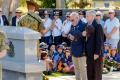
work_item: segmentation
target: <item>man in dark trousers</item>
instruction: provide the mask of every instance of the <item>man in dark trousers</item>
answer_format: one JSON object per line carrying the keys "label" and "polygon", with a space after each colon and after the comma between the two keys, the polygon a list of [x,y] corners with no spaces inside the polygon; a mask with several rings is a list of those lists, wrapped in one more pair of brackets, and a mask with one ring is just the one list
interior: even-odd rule
{"label": "man in dark trousers", "polygon": [[92,10],[88,11],[86,13],[86,18],[88,23],[87,24],[86,30],[85,30],[87,35],[86,38],[86,46],[87,62],[87,72],[88,80],[102,80],[102,54],[104,39],[104,35],[103,30],[101,26],[102,25],[97,24],[96,19],[95,21],[96,13],[96,12]]}

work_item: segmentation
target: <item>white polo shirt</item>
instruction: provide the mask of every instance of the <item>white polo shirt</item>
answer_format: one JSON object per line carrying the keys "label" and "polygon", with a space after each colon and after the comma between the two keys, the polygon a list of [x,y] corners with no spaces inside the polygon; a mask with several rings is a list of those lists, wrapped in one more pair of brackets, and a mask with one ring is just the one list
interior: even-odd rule
{"label": "white polo shirt", "polygon": [[18,26],[19,19],[17,17],[16,20],[16,26]]}
{"label": "white polo shirt", "polygon": [[0,16],[0,26],[4,26],[4,24],[2,16]]}
{"label": "white polo shirt", "polygon": [[[120,27],[120,23],[118,19],[118,18],[115,17],[113,20],[107,19],[105,22],[104,28],[107,28],[107,33],[110,33],[114,27],[120,28],[118,27]],[[119,39],[120,38],[119,35],[119,29],[112,35],[112,39]]]}
{"label": "white polo shirt", "polygon": [[[49,18],[45,19],[47,20],[43,20],[45,21],[44,24],[45,29],[51,28],[50,27],[52,23],[52,20]],[[50,36],[51,34],[51,30],[48,31],[48,32],[44,34],[44,37]]]}
{"label": "white polo shirt", "polygon": [[87,23],[87,19],[83,17],[81,20],[82,21],[85,23]]}
{"label": "white polo shirt", "polygon": [[66,20],[63,22],[62,29],[62,33],[64,34],[68,34],[71,28],[72,23],[71,22],[71,21]]}
{"label": "white polo shirt", "polygon": [[61,36],[62,32],[61,33],[62,25],[62,21],[59,17],[55,22],[55,26],[56,25],[53,29],[52,32],[52,36],[57,37],[57,36]]}

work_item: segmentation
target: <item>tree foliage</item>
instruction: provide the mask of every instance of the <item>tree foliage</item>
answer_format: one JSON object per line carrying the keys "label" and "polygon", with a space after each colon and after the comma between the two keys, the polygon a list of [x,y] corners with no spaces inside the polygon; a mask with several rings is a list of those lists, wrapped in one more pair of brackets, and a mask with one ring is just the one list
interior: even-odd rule
{"label": "tree foliage", "polygon": [[26,0],[19,0],[19,6],[23,6],[22,7],[26,6]]}
{"label": "tree foliage", "polygon": [[89,5],[91,4],[86,1],[82,0],[78,3],[79,2],[74,2],[74,4],[72,6],[81,8],[85,8],[88,4]]}
{"label": "tree foliage", "polygon": [[55,8],[56,6],[56,0],[38,0],[36,1],[41,1],[41,7],[44,8]]}

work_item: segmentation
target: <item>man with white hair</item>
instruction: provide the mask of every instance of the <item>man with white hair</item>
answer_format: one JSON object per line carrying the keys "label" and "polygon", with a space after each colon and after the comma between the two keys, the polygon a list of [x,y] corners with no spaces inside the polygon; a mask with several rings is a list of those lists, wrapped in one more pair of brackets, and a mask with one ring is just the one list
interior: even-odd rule
{"label": "man with white hair", "polygon": [[86,18],[88,23],[87,24],[86,30],[87,34],[86,39],[86,49],[85,49],[87,57],[87,70],[88,80],[102,80],[102,53],[101,53],[103,49],[104,39],[104,35],[103,30],[100,24],[99,25],[95,19],[96,15],[96,12],[92,10],[88,11],[86,13]]}
{"label": "man with white hair", "polygon": [[0,8],[0,26],[10,25],[9,24],[9,23],[5,15],[3,15],[2,10],[2,8]]}
{"label": "man with white hair", "polygon": [[86,58],[84,49],[85,47],[84,48],[85,43],[84,40],[84,36],[85,36],[87,35],[83,32],[85,29],[86,24],[79,19],[79,14],[75,12],[72,12],[70,15],[70,19],[72,23],[71,29],[69,33],[68,37],[71,41],[71,49],[73,62],[75,71],[76,80],[87,80],[87,76],[86,65]]}
{"label": "man with white hair", "polygon": [[104,27],[104,31],[106,35],[106,41],[110,44],[111,44],[112,47],[116,47],[116,49],[120,38],[119,35],[119,31],[120,23],[118,19],[118,18],[115,17],[115,11],[113,10],[109,10],[109,19],[106,20]]}

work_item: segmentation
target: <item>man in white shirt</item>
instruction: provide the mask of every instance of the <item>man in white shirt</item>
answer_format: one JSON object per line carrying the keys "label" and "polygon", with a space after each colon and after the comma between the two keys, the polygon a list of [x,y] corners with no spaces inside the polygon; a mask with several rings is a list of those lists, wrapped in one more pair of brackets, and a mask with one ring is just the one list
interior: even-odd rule
{"label": "man in white shirt", "polygon": [[105,23],[104,30],[106,37],[107,40],[106,41],[110,44],[111,44],[112,47],[116,47],[117,49],[118,42],[120,38],[119,35],[119,31],[120,23],[118,19],[118,18],[115,17],[115,11],[113,10],[109,10],[109,17],[108,21],[107,19]]}
{"label": "man in white shirt", "polygon": [[52,29],[53,43],[55,43],[57,45],[62,43],[62,36],[61,38],[62,31],[61,33],[62,27],[62,21],[59,17],[59,13],[60,12],[56,11],[54,13],[54,19],[52,23]]}
{"label": "man in white shirt", "polygon": [[3,15],[2,10],[2,8],[0,8],[0,28],[2,26],[9,25],[9,23],[5,15]]}
{"label": "man in white shirt", "polygon": [[16,14],[15,15],[12,19],[12,26],[18,26],[18,24],[19,20],[22,15],[22,10],[19,8],[16,9]]}
{"label": "man in white shirt", "polygon": [[43,21],[44,26],[47,31],[45,32],[47,33],[44,33],[42,38],[41,41],[47,43],[49,46],[52,42],[51,37],[52,32],[51,34],[51,28],[50,30],[52,23],[52,21],[49,16],[51,14],[47,13],[49,12],[45,10],[44,13],[44,17],[45,17]]}
{"label": "man in white shirt", "polygon": [[102,27],[104,27],[104,23],[105,23],[102,19],[102,12],[101,11],[97,11],[96,14],[96,20],[99,25],[100,23]]}
{"label": "man in white shirt", "polygon": [[2,9],[0,7],[0,26],[4,26],[4,23],[2,17]]}
{"label": "man in white shirt", "polygon": [[62,41],[67,43],[68,46],[70,46],[70,41],[67,37],[69,32],[70,32],[72,23],[71,24],[70,17],[70,12],[67,12],[66,15],[66,19],[63,23],[62,30]]}
{"label": "man in white shirt", "polygon": [[85,17],[86,13],[86,12],[81,10],[77,13],[79,13],[79,16],[80,20],[84,22],[85,23],[87,23],[87,21]]}

